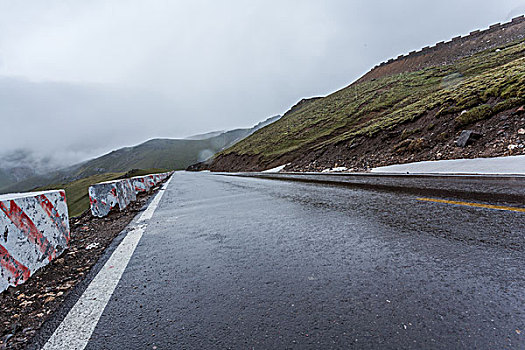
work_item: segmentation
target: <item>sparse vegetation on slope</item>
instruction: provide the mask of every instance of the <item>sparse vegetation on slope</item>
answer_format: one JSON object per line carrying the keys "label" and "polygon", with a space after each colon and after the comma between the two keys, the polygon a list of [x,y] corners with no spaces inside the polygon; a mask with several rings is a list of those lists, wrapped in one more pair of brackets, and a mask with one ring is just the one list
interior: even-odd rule
{"label": "sparse vegetation on slope", "polygon": [[[405,148],[415,152],[419,149],[432,147],[450,141],[452,130],[474,124],[492,117],[497,114],[525,104],[525,42],[521,41],[502,47],[485,51],[460,60],[450,65],[428,68],[418,71],[388,76],[352,85],[323,98],[315,100],[302,108],[289,111],[278,121],[218,154],[210,168],[217,170],[258,170],[289,162],[302,163],[301,168],[307,169],[304,160],[309,153],[315,153],[322,157],[323,150],[338,147],[352,148],[367,139],[382,137],[404,126],[404,135],[395,135],[396,141],[413,145]],[[423,118],[424,122],[417,126],[418,130],[412,134],[421,135],[422,141],[409,137],[410,125]],[[448,124],[446,135],[431,134],[432,126]],[[352,161],[342,161],[338,164],[352,167]],[[384,152],[397,151],[391,147]]]}

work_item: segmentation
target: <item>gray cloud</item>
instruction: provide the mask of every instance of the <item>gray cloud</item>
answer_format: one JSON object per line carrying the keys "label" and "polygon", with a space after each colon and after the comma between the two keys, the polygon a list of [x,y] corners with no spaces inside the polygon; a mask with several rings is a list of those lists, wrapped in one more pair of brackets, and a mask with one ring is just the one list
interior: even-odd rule
{"label": "gray cloud", "polygon": [[3,152],[23,148],[69,163],[95,156],[121,146],[134,144],[155,137],[180,137],[211,130],[250,126],[271,115],[282,113],[302,97],[326,94],[347,85],[376,64],[391,57],[501,21],[505,21],[525,11],[521,0],[481,1],[468,0],[420,1],[413,0],[383,1],[239,1],[105,1],[39,1],[27,2],[0,0],[0,77],[0,133]]}
{"label": "gray cloud", "polygon": [[157,93],[153,94],[147,91],[129,90],[94,84],[78,84],[50,82],[31,82],[19,79],[0,78],[0,115],[5,116],[2,129],[1,150],[7,152],[13,149],[28,149],[34,151],[35,155],[61,159],[66,164],[95,156],[110,149],[125,145],[130,145],[143,141],[145,137],[159,137],[168,134],[188,133],[190,131],[185,124],[168,123],[179,114],[172,100],[168,99]]}

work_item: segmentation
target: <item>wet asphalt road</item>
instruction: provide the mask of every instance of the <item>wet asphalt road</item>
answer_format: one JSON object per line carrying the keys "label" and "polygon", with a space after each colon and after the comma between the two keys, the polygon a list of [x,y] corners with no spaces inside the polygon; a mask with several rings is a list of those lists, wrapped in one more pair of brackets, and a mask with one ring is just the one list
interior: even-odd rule
{"label": "wet asphalt road", "polygon": [[525,213],[492,210],[418,201],[414,195],[321,185],[197,173],[176,173],[94,332],[86,349],[205,349],[228,348],[240,349],[371,348],[463,348],[468,349],[525,348]]}

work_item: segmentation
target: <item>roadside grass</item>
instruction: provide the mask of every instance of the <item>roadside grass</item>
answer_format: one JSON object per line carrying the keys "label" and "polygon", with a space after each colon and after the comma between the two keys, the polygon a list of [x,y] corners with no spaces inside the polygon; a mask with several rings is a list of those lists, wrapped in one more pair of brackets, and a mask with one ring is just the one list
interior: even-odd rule
{"label": "roadside grass", "polygon": [[374,80],[351,85],[325,97],[313,100],[303,106],[291,109],[278,121],[258,131],[252,135],[218,154],[223,155],[234,153],[242,155],[261,155],[263,159],[270,160],[298,149],[319,149],[328,145],[350,140],[362,136],[371,137],[380,132],[417,119],[431,112],[435,113],[436,119],[446,115],[464,114],[453,119],[459,126],[470,124],[493,115],[500,111],[521,105],[525,102],[525,41],[519,41],[494,49],[488,50],[460,60],[450,65],[424,69],[419,71],[388,76]]}
{"label": "roadside grass", "polygon": [[133,169],[127,172],[122,178],[129,178],[139,176],[143,176],[151,174],[161,173],[165,172],[169,172],[171,170],[165,169],[155,168],[152,168],[148,169]]}

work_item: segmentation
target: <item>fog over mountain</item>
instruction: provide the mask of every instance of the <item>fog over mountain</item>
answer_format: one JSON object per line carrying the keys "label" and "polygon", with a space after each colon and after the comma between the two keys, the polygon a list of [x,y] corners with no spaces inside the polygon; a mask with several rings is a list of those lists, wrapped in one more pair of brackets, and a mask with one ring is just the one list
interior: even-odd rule
{"label": "fog over mountain", "polygon": [[521,0],[447,0],[439,2],[407,0],[393,2],[383,1],[243,1],[117,1],[0,1],[0,168],[20,165],[38,172],[83,161],[121,147],[135,145],[153,137],[180,138],[211,131],[250,127],[272,115],[281,114],[303,97],[325,95],[350,83],[376,64],[391,57],[495,23],[505,21],[524,12],[525,8]]}
{"label": "fog over mountain", "polygon": [[38,158],[48,157],[51,162],[62,165],[68,165],[97,156],[114,148],[142,143],[147,135],[155,135],[159,128],[156,120],[162,120],[166,134],[170,135],[184,134],[191,131],[186,126],[168,122],[177,114],[174,102],[158,93],[135,90],[122,90],[110,85],[54,82],[33,82],[26,80],[10,78],[0,78],[0,115],[7,120],[4,124],[7,130],[3,131],[1,156],[22,149]]}

